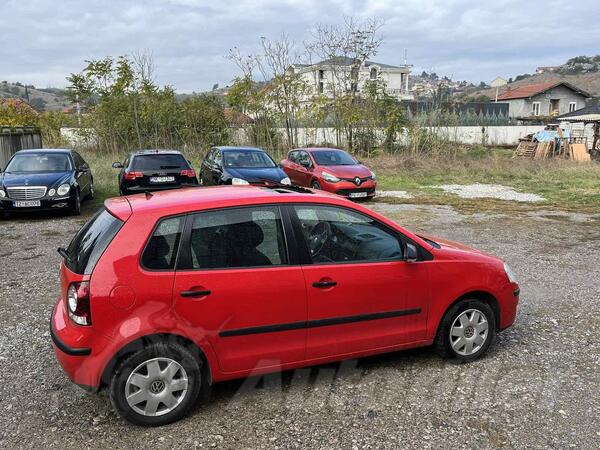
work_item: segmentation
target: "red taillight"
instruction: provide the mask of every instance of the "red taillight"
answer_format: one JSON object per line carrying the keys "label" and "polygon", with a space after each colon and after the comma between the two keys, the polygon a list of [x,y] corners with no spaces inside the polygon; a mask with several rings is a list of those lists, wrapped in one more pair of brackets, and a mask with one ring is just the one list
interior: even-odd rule
{"label": "red taillight", "polygon": [[142,172],[137,172],[134,171],[130,172],[125,172],[123,176],[124,179],[127,180],[131,181],[136,179],[137,178],[141,178],[144,176]]}
{"label": "red taillight", "polygon": [[80,325],[91,325],[91,311],[90,307],[89,282],[76,282],[69,285],[67,293],[67,308],[69,317],[76,323]]}
{"label": "red taillight", "polygon": [[194,169],[185,169],[180,172],[180,176],[185,176],[191,178],[196,177],[196,173]]}

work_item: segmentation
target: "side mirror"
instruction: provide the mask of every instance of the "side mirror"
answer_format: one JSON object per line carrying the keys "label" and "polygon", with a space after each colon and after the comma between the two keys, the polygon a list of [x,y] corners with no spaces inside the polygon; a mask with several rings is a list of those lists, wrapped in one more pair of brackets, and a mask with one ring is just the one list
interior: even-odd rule
{"label": "side mirror", "polygon": [[112,168],[118,169],[123,168],[123,164],[119,162],[115,162],[112,164]]}
{"label": "side mirror", "polygon": [[418,259],[418,252],[417,247],[413,244],[409,242],[406,245],[406,251],[404,260],[407,262],[416,262]]}
{"label": "side mirror", "polygon": [[89,166],[86,164],[82,164],[76,169],[80,172],[88,172],[89,170]]}

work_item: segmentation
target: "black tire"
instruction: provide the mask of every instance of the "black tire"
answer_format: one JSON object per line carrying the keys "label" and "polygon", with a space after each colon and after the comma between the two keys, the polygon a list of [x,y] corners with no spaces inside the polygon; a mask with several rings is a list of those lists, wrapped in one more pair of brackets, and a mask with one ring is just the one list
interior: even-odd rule
{"label": "black tire", "polygon": [[318,181],[317,182],[316,180],[312,182],[311,187],[312,189],[321,190],[321,187]]}
{"label": "black tire", "polygon": [[[434,346],[437,353],[443,357],[456,360],[458,362],[469,362],[477,359],[485,353],[495,338],[496,332],[496,317],[491,307],[487,303],[474,299],[465,299],[452,306],[446,313],[440,323]],[[478,350],[469,354],[461,354],[453,348],[450,336],[452,325],[459,316],[468,310],[474,310],[480,312],[485,318],[487,322],[487,334],[483,343]]]}
{"label": "black tire", "polygon": [[74,198],[70,210],[71,215],[80,215],[81,213],[81,199],[79,189],[76,189]]}
{"label": "black tire", "polygon": [[[116,369],[110,384],[110,399],[113,406],[122,418],[133,424],[143,426],[159,426],[174,422],[184,417],[196,403],[201,392],[206,392],[209,386],[207,372],[203,368],[202,361],[197,358],[187,349],[179,343],[172,343],[160,342],[149,345],[125,359]],[[183,367],[187,376],[188,384],[184,397],[174,409],[162,415],[148,416],[135,411],[127,402],[126,393],[127,380],[133,371],[141,364],[155,358],[168,358],[173,360]]]}

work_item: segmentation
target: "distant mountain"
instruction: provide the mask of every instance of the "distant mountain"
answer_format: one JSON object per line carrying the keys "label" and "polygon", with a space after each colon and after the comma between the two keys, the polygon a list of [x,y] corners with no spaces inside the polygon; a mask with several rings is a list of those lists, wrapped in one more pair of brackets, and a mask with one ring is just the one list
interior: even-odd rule
{"label": "distant mountain", "polygon": [[31,85],[24,85],[19,82],[12,83],[5,81],[0,81],[0,98],[11,98],[20,99],[28,101],[30,105],[39,111],[49,111],[62,110],[71,106],[71,102],[65,97],[65,90],[56,88],[47,88],[41,89]]}

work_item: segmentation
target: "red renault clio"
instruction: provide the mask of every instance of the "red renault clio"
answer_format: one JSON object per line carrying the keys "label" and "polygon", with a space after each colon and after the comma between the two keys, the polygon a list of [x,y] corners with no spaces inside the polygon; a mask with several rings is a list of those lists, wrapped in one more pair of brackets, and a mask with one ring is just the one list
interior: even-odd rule
{"label": "red renault clio", "polygon": [[338,196],[295,187],[220,186],[136,195],[112,199],[79,231],[66,249],[58,249],[63,258],[60,269],[61,293],[53,311],[50,328],[56,356],[71,380],[92,391],[107,387],[114,407],[126,420],[139,425],[162,425],[182,418],[199,399],[206,397],[213,382],[432,344],[442,355],[462,361],[472,361],[486,352],[496,333],[513,324],[520,290],[514,275],[502,260],[456,243],[417,236],[386,218]]}
{"label": "red renault clio", "polygon": [[377,183],[375,174],[349,154],[343,150],[331,148],[302,148],[291,150],[286,158],[280,163],[282,168],[293,184],[323,190],[353,199],[370,199],[375,196]]}

